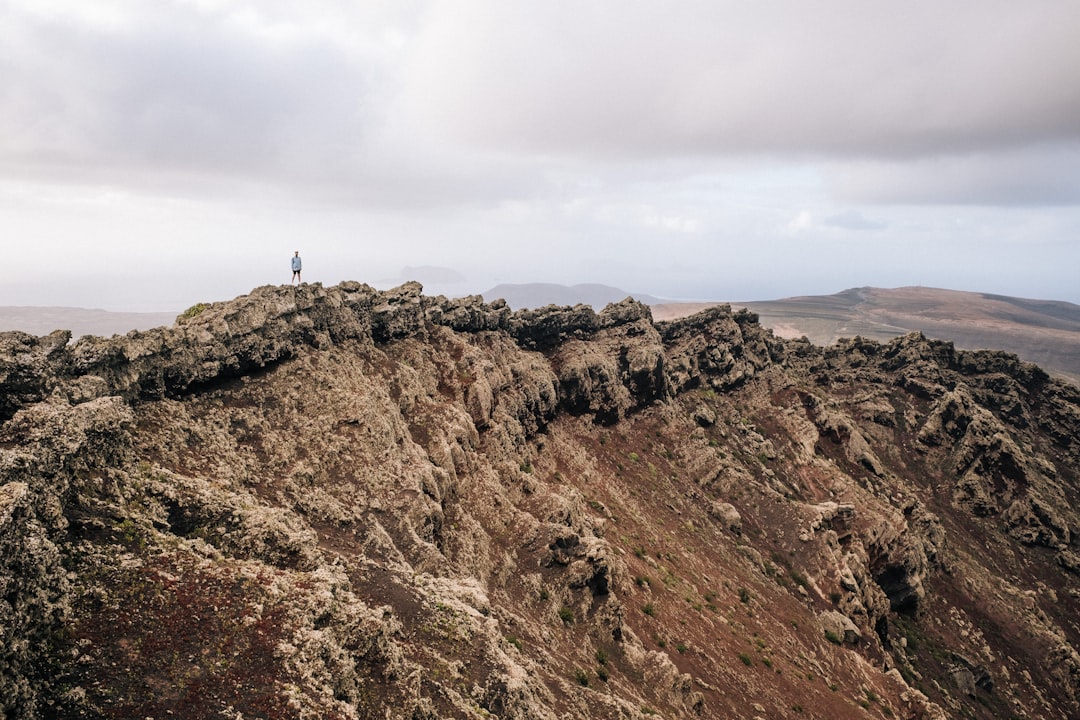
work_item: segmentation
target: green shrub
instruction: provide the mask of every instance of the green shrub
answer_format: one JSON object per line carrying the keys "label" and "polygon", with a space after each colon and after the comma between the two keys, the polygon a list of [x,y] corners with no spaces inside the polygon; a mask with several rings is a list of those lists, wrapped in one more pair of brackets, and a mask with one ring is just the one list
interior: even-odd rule
{"label": "green shrub", "polygon": [[572,609],[566,606],[562,606],[558,611],[558,615],[562,622],[566,624],[571,624],[574,620],[574,614]]}
{"label": "green shrub", "polygon": [[196,317],[210,307],[210,305],[203,303],[197,303],[184,311],[177,319],[180,321],[188,320]]}

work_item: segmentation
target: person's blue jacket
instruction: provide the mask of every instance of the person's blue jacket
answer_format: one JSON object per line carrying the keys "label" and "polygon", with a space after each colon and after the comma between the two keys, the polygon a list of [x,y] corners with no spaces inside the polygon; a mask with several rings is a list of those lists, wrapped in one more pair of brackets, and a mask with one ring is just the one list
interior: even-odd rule
{"label": "person's blue jacket", "polygon": [[298,255],[294,255],[294,256],[291,260],[291,267],[294,272],[302,270],[301,263],[301,259]]}

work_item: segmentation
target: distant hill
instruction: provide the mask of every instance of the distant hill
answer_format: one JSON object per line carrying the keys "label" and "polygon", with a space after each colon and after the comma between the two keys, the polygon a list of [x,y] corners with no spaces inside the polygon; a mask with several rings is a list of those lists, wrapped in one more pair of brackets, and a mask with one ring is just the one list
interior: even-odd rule
{"label": "distant hill", "polygon": [[62,307],[6,306],[0,308],[0,331],[23,331],[37,336],[46,335],[61,328],[72,331],[73,338],[89,335],[107,337],[117,334],[125,334],[133,330],[144,330],[161,326],[171,326],[179,313],[161,312],[148,313],[126,312],[113,312],[97,309]]}
{"label": "distant hill", "polygon": [[[863,287],[825,296],[803,296],[771,301],[732,302],[733,307],[745,307],[759,315],[761,324],[772,329],[776,335],[789,338],[804,336],[817,345],[829,345],[844,337],[860,336],[881,341],[917,330],[929,337],[953,342],[959,348],[1004,350],[1080,384],[1080,306],[1066,302],[1026,299],[997,295],[921,287],[886,289]],[[653,307],[654,319],[661,320],[690,315],[709,305],[705,303],[663,303]]]}
{"label": "distant hill", "polygon": [[481,294],[487,302],[503,298],[512,309],[537,308],[549,305],[561,305],[570,306],[578,304],[587,304],[598,310],[611,303],[620,301],[630,296],[643,303],[649,305],[664,303],[663,299],[648,295],[631,293],[618,288],[601,284],[581,284],[570,286],[551,283],[529,283],[525,284],[500,284]]}

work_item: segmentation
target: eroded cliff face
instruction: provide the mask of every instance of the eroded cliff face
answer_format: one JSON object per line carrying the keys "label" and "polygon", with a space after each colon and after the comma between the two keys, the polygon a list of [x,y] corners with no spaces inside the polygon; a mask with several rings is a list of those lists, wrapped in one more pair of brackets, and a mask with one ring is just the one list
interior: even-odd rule
{"label": "eroded cliff face", "polygon": [[583,306],[511,313],[502,303],[424,297],[415,283],[385,293],[349,282],[338,286],[264,287],[236,300],[201,308],[172,327],[110,339],[0,334],[0,709],[8,717],[370,718],[904,717],[1076,717],[1080,712],[1080,554],[1077,550],[1080,393],[1008,355],[962,352],[914,334],[883,345],[857,339],[824,349],[772,337],[749,314],[718,307],[679,322],[654,324],[646,307],[628,300],[596,313]]}

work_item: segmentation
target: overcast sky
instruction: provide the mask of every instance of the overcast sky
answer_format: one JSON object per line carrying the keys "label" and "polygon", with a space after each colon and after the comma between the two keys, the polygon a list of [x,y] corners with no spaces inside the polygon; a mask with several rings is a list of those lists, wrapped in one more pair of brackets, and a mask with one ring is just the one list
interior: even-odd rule
{"label": "overcast sky", "polygon": [[754,300],[836,292],[851,287],[920,285],[1080,302],[1080,3],[1069,0],[875,1],[563,0],[386,0],[0,0],[0,232],[4,253],[0,305],[69,305],[120,310],[180,310],[199,301],[228,299],[264,284],[289,282],[289,257],[301,251],[305,280],[333,284],[352,278],[384,288],[415,277],[432,293],[459,295],[484,291],[499,282],[605,283],[633,292],[683,299]]}

